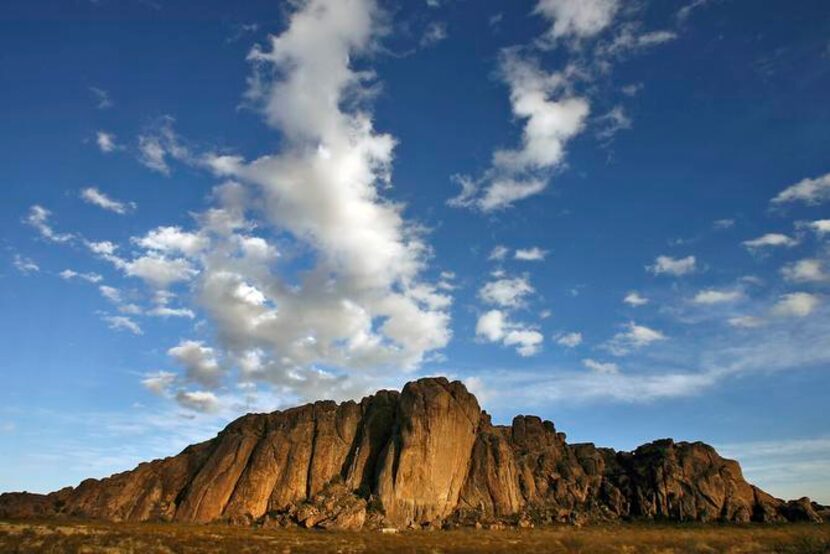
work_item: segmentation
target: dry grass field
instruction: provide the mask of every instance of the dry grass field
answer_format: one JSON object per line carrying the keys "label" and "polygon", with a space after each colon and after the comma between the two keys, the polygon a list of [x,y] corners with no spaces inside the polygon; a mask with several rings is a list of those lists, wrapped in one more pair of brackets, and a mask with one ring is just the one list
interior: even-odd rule
{"label": "dry grass field", "polygon": [[382,552],[409,553],[497,552],[640,553],[791,553],[795,554],[830,553],[830,525],[734,526],[688,525],[631,525],[576,528],[569,527],[521,530],[410,531],[391,534],[376,532],[329,532],[294,530],[271,530],[238,528],[215,525],[163,524],[120,524],[58,521],[14,522],[0,522],[0,553],[42,552],[59,553],[191,553],[214,552],[250,553],[348,553]]}

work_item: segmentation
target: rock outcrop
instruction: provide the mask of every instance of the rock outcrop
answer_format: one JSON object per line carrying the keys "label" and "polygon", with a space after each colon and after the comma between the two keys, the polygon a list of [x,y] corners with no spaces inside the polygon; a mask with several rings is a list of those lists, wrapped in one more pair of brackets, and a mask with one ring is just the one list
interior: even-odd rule
{"label": "rock outcrop", "polygon": [[407,384],[403,389],[393,430],[377,472],[377,493],[390,523],[395,525],[428,524],[442,520],[454,510],[466,477],[475,440],[481,411],[477,401],[460,382],[449,383],[445,380],[428,379]]}
{"label": "rock outcrop", "polygon": [[737,462],[721,458],[713,448],[704,444],[659,440],[625,453],[589,444],[568,444],[552,423],[533,416],[517,416],[509,427],[494,425],[462,383],[431,377],[407,384],[402,392],[380,391],[358,403],[325,401],[269,414],[250,414],[235,420],[212,440],[189,447],[176,456],[139,465],[136,469],[46,495],[11,493],[0,495],[0,518],[67,516],[122,521],[228,522],[233,524],[338,529],[373,527],[444,527],[460,525],[519,526],[639,519],[654,520],[744,522],[822,521],[829,510],[805,498],[786,503],[745,482]]}

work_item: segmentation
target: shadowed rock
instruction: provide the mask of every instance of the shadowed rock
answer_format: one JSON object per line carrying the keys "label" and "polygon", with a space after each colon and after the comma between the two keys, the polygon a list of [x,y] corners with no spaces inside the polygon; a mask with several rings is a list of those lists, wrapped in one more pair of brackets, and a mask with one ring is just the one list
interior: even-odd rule
{"label": "shadowed rock", "polygon": [[462,383],[432,377],[407,384],[401,393],[383,390],[356,403],[324,401],[270,414],[250,414],[237,419],[212,440],[189,447],[177,456],[138,465],[136,469],[46,495],[11,493],[0,495],[0,518],[68,516],[121,521],[181,521],[355,529],[367,526],[424,527],[463,525],[536,525],[561,522],[578,523],[631,519],[740,522],[822,521],[829,509],[804,498],[786,503],[745,482],[737,462],[721,458],[711,446],[662,439],[624,453],[586,443],[569,445],[552,423],[533,416],[517,416],[510,426],[495,426]]}

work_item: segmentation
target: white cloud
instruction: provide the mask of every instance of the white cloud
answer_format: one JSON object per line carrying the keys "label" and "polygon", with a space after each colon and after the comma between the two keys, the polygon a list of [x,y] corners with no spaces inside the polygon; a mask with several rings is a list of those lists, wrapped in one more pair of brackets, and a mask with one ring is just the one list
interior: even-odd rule
{"label": "white cloud", "polygon": [[241,39],[247,35],[255,33],[260,30],[260,25],[257,23],[239,23],[232,26],[233,32],[226,40],[227,43],[233,43]]}
{"label": "white cloud", "polygon": [[175,317],[191,319],[195,319],[195,314],[192,310],[185,308],[172,308],[165,306],[157,306],[145,312],[147,313],[147,315],[166,318],[171,317]]}
{"label": "white cloud", "polygon": [[639,356],[629,372],[613,374],[574,371],[558,366],[523,371],[512,368],[508,370],[486,369],[476,374],[491,396],[489,405],[507,408],[520,403],[525,406],[545,405],[553,401],[572,403],[620,401],[642,403],[656,400],[700,395],[715,386],[727,386],[730,379],[740,375],[767,375],[771,372],[827,368],[830,361],[830,346],[825,338],[830,335],[830,312],[821,305],[814,310],[814,317],[761,320],[751,320],[755,328],[749,333],[712,330],[686,344],[660,353],[659,357]]}
{"label": "white cloud", "polygon": [[540,332],[523,324],[510,321],[508,314],[500,310],[490,310],[479,317],[476,327],[476,335],[492,342],[500,342],[506,346],[515,346],[518,354],[524,357],[535,355],[539,351],[544,338]]}
{"label": "white cloud", "polygon": [[500,341],[503,337],[505,332],[506,314],[500,310],[490,310],[479,317],[476,326],[476,335],[482,336],[492,342]]}
{"label": "white cloud", "polygon": [[625,112],[622,106],[616,106],[603,115],[596,118],[595,122],[599,127],[596,133],[597,137],[605,141],[612,139],[615,135],[621,131],[630,129],[632,126],[632,120]]}
{"label": "white cloud", "polygon": [[615,56],[619,57],[629,53],[634,52],[667,43],[676,39],[678,35],[671,31],[663,30],[651,31],[643,33],[639,32],[639,25],[634,23],[623,24],[610,43],[600,46],[600,53],[605,56]]}
{"label": "white cloud", "polygon": [[696,269],[696,260],[695,256],[688,256],[684,258],[675,258],[668,256],[662,255],[657,257],[654,264],[645,268],[656,275],[666,274],[669,275],[680,276],[694,272]]}
{"label": "white cloud", "polygon": [[142,335],[143,332],[140,326],[130,318],[126,316],[104,316],[103,318],[108,324],[111,329],[116,330],[125,330],[137,335]]}
{"label": "white cloud", "polygon": [[140,154],[139,160],[142,164],[151,169],[157,171],[166,175],[170,175],[170,169],[165,159],[166,155],[166,151],[164,147],[158,139],[150,136],[140,136],[138,140],[138,146]]}
{"label": "white cloud", "polygon": [[[390,185],[395,137],[374,130],[369,102],[377,88],[371,70],[354,70],[351,64],[373,51],[389,20],[371,0],[313,0],[292,4],[287,29],[248,55],[254,67],[246,97],[280,133],[280,150],[249,162],[237,156],[194,153],[174,131],[170,117],[138,137],[141,161],[155,170],[169,174],[173,160],[180,160],[230,180],[215,188],[212,207],[195,217],[196,228],[160,227],[131,241],[136,251],[109,241],[83,242],[89,250],[125,274],[143,279],[151,286],[165,291],[185,281],[193,300],[215,329],[216,343],[199,345],[199,352],[212,351],[210,359],[244,367],[246,380],[268,382],[298,399],[355,397],[365,392],[371,382],[388,381],[390,373],[411,372],[450,340],[447,285],[452,285],[444,275],[437,286],[424,280],[432,253],[423,227],[404,218],[405,207],[384,197]],[[196,310],[157,299],[153,306],[141,310],[145,316],[190,317]],[[533,329],[510,327],[503,338],[527,354],[534,342]],[[270,238],[250,236],[256,228],[276,238],[289,256],[302,256],[302,262],[281,261]],[[207,358],[200,371],[194,358],[182,361],[191,374],[203,376]],[[191,345],[180,356],[198,351]],[[214,384],[202,378],[203,389]]]}
{"label": "white cloud", "polygon": [[662,44],[676,39],[678,35],[672,31],[658,30],[644,33],[637,38],[638,46],[645,47]]}
{"label": "white cloud", "polygon": [[785,280],[796,283],[820,283],[830,281],[830,275],[824,269],[824,262],[816,258],[807,258],[787,265],[782,268],[781,273]]}
{"label": "white cloud", "polygon": [[550,101],[550,95],[560,91],[566,85],[562,74],[545,74],[535,63],[522,58],[515,54],[507,53],[502,59],[502,72],[511,89],[511,102],[515,116],[527,120],[524,128],[522,149],[516,150],[499,150],[494,153],[494,162],[496,167],[519,172],[529,169],[553,167],[560,163],[564,155],[564,145],[567,140],[580,131],[588,112],[588,102],[582,98],[566,97],[556,101]]}
{"label": "white cloud", "polygon": [[814,311],[820,303],[820,298],[818,295],[804,292],[797,292],[781,295],[772,309],[772,314],[783,317],[805,317]]}
{"label": "white cloud", "polygon": [[461,193],[448,202],[451,206],[477,208],[485,213],[507,208],[517,201],[542,192],[547,186],[551,173],[564,162],[566,144],[583,129],[589,110],[587,99],[571,95],[568,90],[568,75],[564,73],[549,74],[543,71],[535,60],[526,58],[516,50],[504,50],[500,60],[501,75],[509,86],[512,110],[515,116],[525,122],[520,147],[516,149],[499,149],[494,152],[490,167],[479,180],[464,176],[455,177],[462,187]]}
{"label": "white cloud", "polygon": [[175,283],[189,280],[198,274],[198,270],[194,268],[190,262],[183,258],[168,258],[155,252],[150,252],[131,261],[118,264],[127,275],[140,278],[153,287],[165,288]]}
{"label": "white cloud", "polygon": [[174,118],[165,116],[151,129],[137,138],[140,163],[153,170],[168,176],[171,171],[168,162],[171,159],[186,162],[194,162],[193,158],[188,148],[183,144],[181,139],[173,128]]}
{"label": "white cloud", "polygon": [[37,230],[42,237],[50,241],[60,243],[65,243],[71,241],[75,238],[74,235],[66,233],[56,233],[51,226],[49,222],[51,214],[49,210],[38,205],[32,205],[24,222]]}
{"label": "white cloud", "polygon": [[588,358],[582,360],[582,364],[588,369],[596,373],[605,374],[614,374],[619,373],[619,368],[618,364],[611,362],[601,362]]}
{"label": "white cloud", "polygon": [[101,110],[107,109],[112,107],[114,103],[111,98],[109,93],[105,90],[97,87],[89,87],[89,90],[92,94],[96,102],[96,107]]}
{"label": "white cloud", "polygon": [[830,199],[830,173],[816,178],[806,178],[788,187],[782,191],[772,199],[772,203],[779,204],[794,202],[802,202],[809,205],[814,205],[819,204]]}
{"label": "white cloud", "polygon": [[634,83],[621,87],[621,92],[625,95],[629,97],[633,97],[640,93],[644,87],[643,83]]}
{"label": "white cloud", "polygon": [[764,280],[754,275],[746,275],[739,278],[739,281],[743,284],[759,287],[764,285]]}
{"label": "white cloud", "polygon": [[491,398],[487,404],[491,406],[500,406],[507,409],[519,403],[524,406],[544,406],[553,401],[560,403],[575,404],[590,402],[607,403],[611,401],[629,403],[645,403],[659,400],[693,396],[708,389],[718,382],[718,377],[704,372],[664,372],[652,374],[591,371],[564,371],[557,368],[546,371],[523,372],[519,370],[488,372],[479,375],[482,385],[488,392]]}
{"label": "white cloud", "polygon": [[175,294],[166,289],[156,289],[153,294],[153,300],[154,306],[146,311],[145,315],[164,318],[177,317],[192,319],[196,319],[196,314],[189,308],[175,308],[170,306],[170,301],[177,297]]}
{"label": "white cloud", "polygon": [[144,313],[149,316],[165,318],[180,318],[195,319],[196,315],[192,309],[182,307],[174,308],[169,305],[170,301],[177,297],[175,294],[165,289],[155,289],[153,299],[154,307]]}
{"label": "white cloud", "polygon": [[116,254],[119,246],[109,241],[91,242],[87,240],[86,245],[93,253],[110,262],[127,276],[139,278],[148,285],[157,289],[165,289],[176,283],[189,281],[199,274],[199,270],[187,258],[171,258],[156,250],[149,250],[133,259],[128,260]]}
{"label": "white cloud", "polygon": [[714,229],[720,230],[724,230],[732,228],[736,223],[734,219],[728,218],[723,219],[715,220],[712,225]]}
{"label": "white cloud", "polygon": [[637,307],[645,305],[651,301],[649,299],[643,296],[637,291],[631,291],[626,294],[623,300],[623,302],[633,307]]}
{"label": "white cloud", "polygon": [[625,330],[614,335],[611,340],[606,343],[605,348],[615,355],[620,356],[626,355],[633,351],[649,345],[655,342],[666,340],[665,335],[661,332],[642,325],[639,325],[634,322],[629,322],[624,325]]}
{"label": "white cloud", "polygon": [[830,219],[825,219],[821,220],[816,220],[808,224],[818,236],[823,236],[830,233]]}
{"label": "white cloud", "polygon": [[729,325],[734,327],[741,328],[754,328],[762,326],[766,323],[764,319],[754,316],[736,316],[738,317],[733,317],[728,320]]}
{"label": "white cloud", "polygon": [[500,279],[486,283],[479,291],[479,297],[485,302],[502,307],[516,308],[522,306],[524,303],[526,296],[534,292],[535,290],[526,277],[517,277],[515,278],[506,278]]}
{"label": "white cloud", "polygon": [[518,354],[523,357],[529,357],[538,353],[544,338],[540,332],[534,329],[524,328],[516,328],[507,331],[501,342],[506,346],[515,346]]}
{"label": "white cloud", "polygon": [[594,36],[609,26],[619,8],[619,0],[540,0],[534,10],[553,22],[553,24],[549,32],[551,38],[556,39],[568,37],[583,38]]}
{"label": "white cloud", "polygon": [[509,253],[510,250],[506,247],[502,245],[496,245],[491,251],[488,257],[488,260],[496,261],[500,261],[504,260]]}
{"label": "white cloud", "polygon": [[751,332],[719,329],[710,327],[684,330],[684,341],[675,347],[648,355],[638,356],[629,371],[612,374],[578,371],[557,365],[544,368],[536,367],[527,370],[486,368],[476,372],[481,386],[490,394],[489,407],[509,408],[519,403],[524,406],[547,405],[553,401],[572,404],[595,402],[605,405],[609,401],[644,403],[656,400],[700,395],[716,387],[725,387],[743,382],[734,380],[741,376],[770,379],[773,372],[790,371],[823,371],[830,363],[830,308],[822,303],[814,307],[809,317],[772,317],[765,319],[746,315],[729,323],[743,327],[752,327]]}
{"label": "white cloud", "polygon": [[90,251],[97,255],[102,256],[113,256],[118,248],[117,245],[110,241],[102,241],[98,242],[87,242],[86,244]]}
{"label": "white cloud", "polygon": [[93,284],[102,281],[103,277],[96,273],[91,272],[87,273],[80,273],[70,269],[66,269],[58,273],[60,277],[65,280],[70,280],[77,279],[86,281]]}
{"label": "white cloud", "polygon": [[[373,0],[312,0],[295,6],[286,30],[248,54],[255,70],[249,81],[248,102],[263,113],[268,123],[281,131],[280,151],[249,162],[234,156],[205,155],[202,162],[219,176],[240,180],[238,198],[221,198],[222,207],[212,210],[211,218],[233,212],[244,227],[246,211],[264,214],[269,225],[295,248],[309,252],[314,267],[297,273],[258,259],[239,249],[239,234],[217,229],[204,217],[201,222],[213,232],[211,251],[201,256],[200,274],[196,282],[198,298],[209,317],[218,325],[220,343],[233,357],[258,347],[266,353],[255,377],[317,396],[334,392],[393,368],[406,371],[415,370],[427,354],[445,346],[450,339],[448,297],[422,278],[431,254],[423,229],[403,218],[404,206],[387,200],[382,194],[390,185],[395,138],[374,130],[369,102],[376,88],[371,70],[354,71],[351,62],[370,52],[385,29],[385,16]],[[237,295],[241,282],[257,289],[265,300],[256,305]]]}
{"label": "white cloud", "polygon": [[786,235],[778,233],[769,233],[754,239],[745,241],[742,243],[748,250],[756,250],[771,247],[791,247],[797,245],[798,241]]}
{"label": "white cloud", "polygon": [[141,307],[135,304],[129,303],[125,303],[118,306],[118,311],[125,314],[136,315],[143,315],[144,311]]}
{"label": "white cloud", "polygon": [[695,295],[692,301],[695,303],[707,305],[734,302],[743,298],[743,293],[738,290],[725,290],[707,289],[699,292]]}
{"label": "white cloud", "polygon": [[427,47],[432,46],[446,39],[448,35],[446,22],[433,21],[427,25],[420,40],[420,45],[423,47]]}
{"label": "white cloud", "polygon": [[543,261],[546,257],[548,252],[538,247],[533,247],[526,249],[518,249],[515,251],[514,258],[521,261]]}
{"label": "white cloud", "polygon": [[198,412],[209,413],[213,413],[219,410],[220,406],[220,401],[214,393],[207,391],[179,391],[175,397],[176,401],[183,407]]}
{"label": "white cloud", "polygon": [[146,249],[164,254],[183,254],[187,256],[194,256],[209,246],[209,241],[206,236],[199,234],[183,231],[180,227],[170,226],[162,226],[149,231],[144,237],[133,237],[132,242]]}
{"label": "white cloud", "polygon": [[174,373],[166,371],[158,371],[145,375],[144,379],[141,380],[141,384],[146,388],[155,394],[163,396],[169,393],[169,389],[176,382],[176,376]]}
{"label": "white cloud", "polygon": [[[456,274],[454,272],[446,271],[442,271],[440,274],[440,279],[437,285],[437,289],[445,291],[451,291],[456,289],[456,285],[453,283],[456,278]],[[451,301],[450,297],[446,298]]]}
{"label": "white cloud", "polygon": [[122,295],[119,289],[111,286],[105,285],[99,286],[99,291],[104,298],[117,305],[122,303],[123,299]]}
{"label": "white cloud", "polygon": [[15,254],[13,260],[13,264],[16,269],[22,274],[26,275],[40,271],[40,267],[30,258]]}
{"label": "white cloud", "polygon": [[484,212],[488,212],[506,208],[518,201],[540,193],[547,187],[547,183],[544,179],[530,178],[524,179],[504,178],[494,180],[477,202],[477,206]]}
{"label": "white cloud", "polygon": [[678,11],[676,15],[677,18],[681,23],[686,21],[694,11],[706,5],[711,0],[693,0],[685,5],[681,7]]}
{"label": "white cloud", "polygon": [[113,199],[106,194],[94,187],[89,187],[82,190],[80,194],[81,199],[85,202],[99,207],[105,210],[113,212],[122,215],[135,209],[135,203],[124,203]]}
{"label": "white cloud", "polygon": [[206,346],[201,341],[185,340],[176,346],[169,349],[168,354],[185,369],[187,379],[207,387],[215,388],[220,385],[225,372],[218,361],[214,349]]}
{"label": "white cloud", "polygon": [[110,153],[118,148],[115,135],[104,131],[98,131],[96,134],[96,143],[100,150],[104,153]]}
{"label": "white cloud", "polygon": [[583,340],[582,334],[578,332],[569,332],[556,335],[554,338],[557,344],[569,348],[573,348],[581,344]]}

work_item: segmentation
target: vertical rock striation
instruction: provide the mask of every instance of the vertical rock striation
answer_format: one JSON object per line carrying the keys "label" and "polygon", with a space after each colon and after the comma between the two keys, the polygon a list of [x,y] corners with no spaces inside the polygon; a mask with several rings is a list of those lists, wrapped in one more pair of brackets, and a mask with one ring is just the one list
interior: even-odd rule
{"label": "vertical rock striation", "polygon": [[141,464],[134,470],[44,495],[13,493],[0,495],[0,517],[37,517],[63,515],[119,521],[153,520],[341,528],[388,525],[411,527],[487,524],[534,524],[632,519],[744,522],[820,521],[829,510],[804,498],[784,503],[746,482],[736,461],[723,459],[708,444],[658,440],[628,452],[617,452],[588,443],[569,445],[552,423],[533,416],[517,416],[510,426],[495,426],[463,384],[436,377],[407,383],[402,392],[380,391],[358,403],[324,401],[270,414],[249,414],[235,421],[211,440],[189,447],[177,456]]}
{"label": "vertical rock striation", "polygon": [[480,409],[477,401],[460,382],[449,383],[444,377],[408,383],[403,389],[392,433],[378,467],[377,480],[377,491],[389,521],[394,525],[427,524],[442,520],[454,510],[467,474],[480,416]]}

